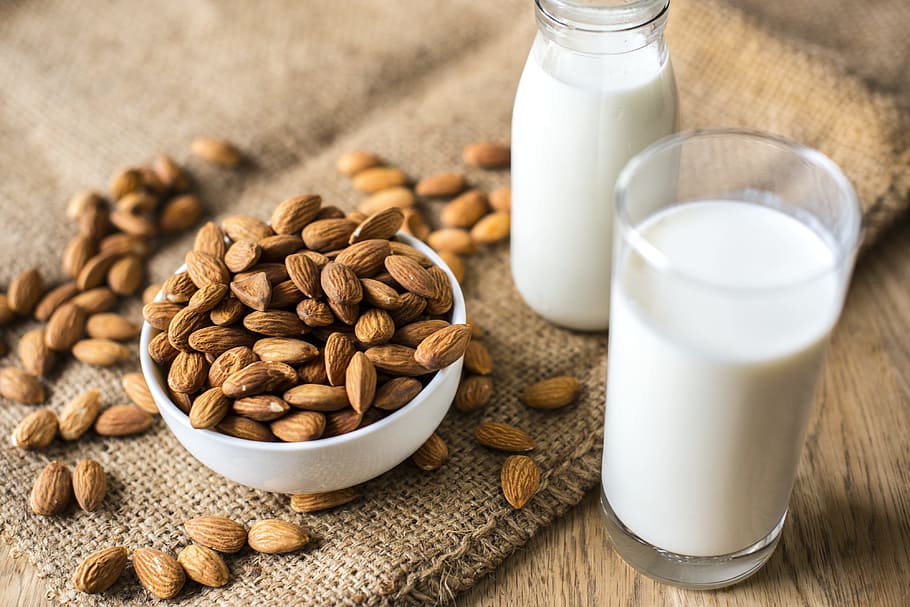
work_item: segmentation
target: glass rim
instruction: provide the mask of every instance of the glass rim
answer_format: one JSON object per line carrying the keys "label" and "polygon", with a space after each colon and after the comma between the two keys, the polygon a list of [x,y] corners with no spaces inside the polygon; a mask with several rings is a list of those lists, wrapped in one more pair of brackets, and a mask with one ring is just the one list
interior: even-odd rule
{"label": "glass rim", "polygon": [[581,32],[596,33],[633,31],[644,27],[665,17],[669,8],[670,0],[633,0],[614,5],[581,4],[570,0],[534,0],[539,12],[554,25]]}
{"label": "glass rim", "polygon": [[[616,222],[620,237],[646,261],[648,265],[661,273],[710,289],[751,293],[783,290],[811,283],[841,270],[854,259],[862,241],[863,229],[862,213],[856,192],[849,180],[837,164],[824,153],[783,136],[751,129],[735,128],[710,128],[687,130],[667,136],[650,145],[630,159],[619,174],[615,185],[614,204]],[[704,279],[676,266],[666,254],[650,242],[632,222],[628,212],[627,197],[630,180],[650,158],[668,149],[681,147],[685,142],[697,139],[737,137],[774,145],[789,152],[821,170],[830,177],[838,188],[845,196],[851,219],[846,243],[834,238],[834,259],[830,266],[798,279],[765,285],[735,285]]]}

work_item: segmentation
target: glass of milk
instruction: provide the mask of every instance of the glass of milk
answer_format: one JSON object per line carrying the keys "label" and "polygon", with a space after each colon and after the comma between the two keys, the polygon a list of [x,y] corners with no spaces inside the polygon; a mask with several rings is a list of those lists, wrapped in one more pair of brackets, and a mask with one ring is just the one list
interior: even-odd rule
{"label": "glass of milk", "polygon": [[747,131],[696,131],[662,139],[631,160],[618,179],[601,501],[614,546],[625,560],[644,574],[672,584],[698,588],[715,588],[735,583],[754,573],[772,554],[783,527],[828,339],[841,311],[861,233],[861,213],[854,190],[837,166],[821,153],[780,138]]}
{"label": "glass of milk", "polygon": [[517,89],[512,118],[511,155],[512,202],[511,263],[513,280],[521,296],[534,311],[552,323],[577,330],[604,330],[608,327],[613,223],[613,190],[617,174],[632,156],[677,129],[677,91],[664,33],[670,0],[535,0],[538,31]]}

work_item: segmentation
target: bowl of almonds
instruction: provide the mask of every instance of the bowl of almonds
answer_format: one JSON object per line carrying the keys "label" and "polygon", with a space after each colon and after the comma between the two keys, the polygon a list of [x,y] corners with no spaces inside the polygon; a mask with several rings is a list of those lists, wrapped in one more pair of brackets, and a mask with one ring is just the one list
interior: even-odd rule
{"label": "bowl of almonds", "polygon": [[390,470],[410,456],[432,435],[451,405],[459,383],[463,357],[471,337],[461,288],[443,261],[425,244],[399,231],[404,214],[393,207],[354,222],[335,207],[323,206],[319,195],[303,195],[280,202],[268,222],[241,214],[201,227],[182,267],[168,279],[155,300],[145,306],[139,353],[143,372],[163,419],[182,445],[203,464],[226,478],[254,488],[275,492],[324,492],[356,485]]}

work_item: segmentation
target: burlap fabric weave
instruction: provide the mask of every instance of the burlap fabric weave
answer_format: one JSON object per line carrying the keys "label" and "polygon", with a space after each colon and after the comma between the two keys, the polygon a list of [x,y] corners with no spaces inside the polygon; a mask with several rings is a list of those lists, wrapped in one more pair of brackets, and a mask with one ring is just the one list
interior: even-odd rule
{"label": "burlap fabric weave", "polygon": [[[166,2],[144,3],[72,2],[62,1],[0,3],[0,283],[30,264],[57,280],[60,250],[73,231],[61,214],[67,196],[86,187],[103,187],[113,169],[167,151],[190,164],[213,217],[242,211],[264,216],[278,200],[302,192],[320,192],[329,203],[351,209],[359,198],[332,167],[339,153],[357,147],[375,150],[416,177],[459,166],[461,146],[480,137],[507,140],[513,92],[535,30],[530,2]],[[215,476],[188,455],[160,422],[148,435],[128,440],[89,439],[36,454],[0,447],[0,532],[46,576],[49,597],[57,601],[96,606],[153,601],[129,573],[103,597],[79,596],[66,581],[78,560],[100,547],[116,544],[176,551],[187,542],[181,521],[205,513],[223,514],[245,522],[276,516],[300,521],[313,531],[314,543],[301,553],[277,558],[245,552],[230,561],[232,583],[219,591],[187,586],[178,602],[189,605],[400,605],[445,603],[492,569],[540,528],[578,502],[598,480],[606,338],[557,330],[530,313],[511,286],[507,247],[501,245],[470,259],[465,287],[469,308],[497,362],[495,399],[487,409],[467,417],[451,414],[438,431],[451,445],[451,462],[433,474],[421,473],[408,463],[364,486],[364,500],[319,516],[293,514],[286,497],[246,489]],[[904,209],[910,187],[901,86],[882,67],[902,62],[910,10],[902,0],[859,3],[839,20],[826,0],[772,3],[738,0],[752,16],[713,0],[673,0],[669,37],[680,86],[683,126],[746,126],[788,135],[828,153],[852,177],[866,212],[868,242]],[[110,474],[110,493],[100,511],[45,519],[28,514],[25,495],[37,471],[52,458],[73,464],[81,457],[96,457]],[[543,488],[528,509],[513,511],[498,491],[501,455],[475,447],[471,432],[481,418],[511,422],[531,430],[540,445],[534,455],[544,471]],[[49,379],[50,403],[55,409],[86,388],[99,387],[107,404],[124,400],[117,379],[125,369],[99,370],[68,362]],[[516,399],[523,385],[554,374],[579,375],[584,382],[583,398],[559,415],[528,411]],[[215,134],[236,141],[255,162],[238,174],[215,169],[187,156],[188,140],[199,134]],[[164,241],[149,270],[159,282],[177,266],[192,237]],[[0,404],[0,435],[7,436],[29,407],[5,401]],[[472,182],[487,188],[508,182],[508,173],[467,172]],[[27,326],[6,335],[11,343]],[[820,22],[811,11],[828,9]]]}

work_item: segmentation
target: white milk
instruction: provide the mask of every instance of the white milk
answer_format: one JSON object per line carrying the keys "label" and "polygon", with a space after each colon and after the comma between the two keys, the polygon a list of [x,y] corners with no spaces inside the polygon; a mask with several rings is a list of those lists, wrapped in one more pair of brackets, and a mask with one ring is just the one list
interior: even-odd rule
{"label": "white milk", "polygon": [[511,261],[514,283],[530,308],[553,323],[579,330],[602,330],[608,327],[613,219],[613,192],[615,180],[626,162],[649,144],[675,131],[677,119],[675,80],[668,56],[656,47],[613,56],[582,55],[566,51],[538,36],[526,65],[517,91],[512,120],[512,196]]}
{"label": "white milk", "polygon": [[[603,470],[603,489],[615,514],[632,532],[659,548],[690,556],[716,556],[743,550],[766,536],[784,516],[798,464],[814,390],[829,333],[840,311],[837,277],[833,250],[813,230],[785,213],[755,204],[714,201],[684,204],[661,211],[639,228],[644,238],[664,254],[678,271],[703,282],[680,280],[653,273],[636,254],[628,254],[615,278],[611,321]],[[760,288],[784,283],[791,285],[773,290]],[[723,289],[709,283],[735,286]]]}

